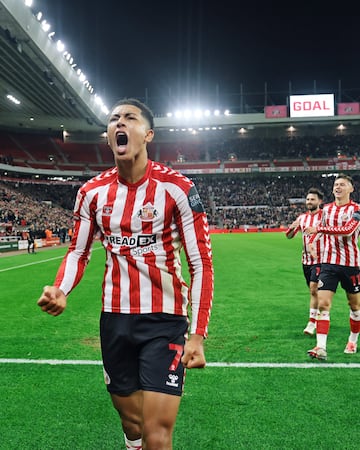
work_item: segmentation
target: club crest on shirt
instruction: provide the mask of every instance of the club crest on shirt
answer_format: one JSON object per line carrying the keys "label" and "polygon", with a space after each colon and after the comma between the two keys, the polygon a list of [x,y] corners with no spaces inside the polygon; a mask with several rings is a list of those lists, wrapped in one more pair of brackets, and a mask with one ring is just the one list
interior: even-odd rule
{"label": "club crest on shirt", "polygon": [[111,215],[113,211],[113,207],[109,205],[104,205],[103,208],[103,216],[109,216]]}
{"label": "club crest on shirt", "polygon": [[349,219],[348,215],[346,213],[341,216],[341,220],[344,222],[347,222]]}
{"label": "club crest on shirt", "polygon": [[138,217],[143,221],[152,221],[158,214],[157,210],[155,208],[152,204],[148,203],[145,205],[138,211],[137,216]]}

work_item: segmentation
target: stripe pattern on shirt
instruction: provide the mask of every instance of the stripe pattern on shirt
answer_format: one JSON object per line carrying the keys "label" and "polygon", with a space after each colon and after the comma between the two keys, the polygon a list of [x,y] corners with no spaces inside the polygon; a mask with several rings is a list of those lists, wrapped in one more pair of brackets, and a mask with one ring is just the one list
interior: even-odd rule
{"label": "stripe pattern on shirt", "polygon": [[[191,305],[191,332],[206,336],[212,303],[213,284],[212,254],[206,213],[198,208],[196,189],[191,180],[179,173],[160,164],[149,161],[145,176],[136,184],[130,184],[120,178],[116,168],[110,169],[85,183],[79,190],[74,210],[75,218],[73,241],[56,277],[56,285],[68,294],[80,280],[90,257],[94,236],[98,233],[106,252],[106,258],[102,299],[103,311],[118,313],[138,314],[159,312],[186,316]],[[180,254],[184,247],[190,274],[190,285],[183,278]]]}
{"label": "stripe pattern on shirt", "polygon": [[[358,240],[360,231],[358,227],[353,234],[349,236],[345,236],[333,234],[324,234],[325,238],[325,246],[322,261],[323,263],[334,264],[353,267],[359,266],[360,261],[359,254]],[[335,202],[325,205],[323,209],[323,214],[322,225],[328,227],[342,227],[350,220],[354,212],[360,207],[357,203],[352,201],[342,206],[337,206]]]}

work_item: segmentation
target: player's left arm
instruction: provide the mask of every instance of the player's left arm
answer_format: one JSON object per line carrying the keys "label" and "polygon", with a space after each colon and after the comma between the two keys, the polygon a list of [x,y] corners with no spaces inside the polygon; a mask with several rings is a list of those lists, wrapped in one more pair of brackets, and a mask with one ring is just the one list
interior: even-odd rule
{"label": "player's left arm", "polygon": [[335,235],[350,236],[359,228],[360,224],[360,210],[356,210],[353,214],[349,221],[344,224],[346,225],[340,226],[325,226],[319,225],[317,228],[317,232],[320,233]]}
{"label": "player's left arm", "polygon": [[177,221],[188,264],[190,277],[191,330],[190,331],[191,335],[198,335],[201,337],[207,337],[208,327],[212,307],[213,291],[213,270],[212,253],[207,216],[198,193],[194,185],[191,185],[190,190],[177,201],[177,205],[179,209]]}

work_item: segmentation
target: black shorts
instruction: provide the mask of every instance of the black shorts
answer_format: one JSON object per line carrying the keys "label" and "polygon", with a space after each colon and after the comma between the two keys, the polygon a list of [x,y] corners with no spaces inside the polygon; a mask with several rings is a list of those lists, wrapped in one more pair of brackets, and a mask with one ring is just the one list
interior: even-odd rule
{"label": "black shorts", "polygon": [[126,396],[136,391],[140,390],[160,392],[175,395],[182,396],[185,371],[181,359],[188,330],[188,321],[186,317],[161,313],[151,314],[123,314],[102,312],[100,320],[100,333],[105,382],[110,393]]}
{"label": "black shorts", "polygon": [[344,266],[333,264],[322,264],[320,273],[319,278],[318,286],[318,290],[329,290],[335,293],[337,289],[339,282],[342,288],[348,293],[360,293],[360,269],[357,267],[352,267]]}
{"label": "black shorts", "polygon": [[311,281],[317,283],[318,281],[319,276],[321,267],[321,264],[315,264],[313,265],[303,265],[303,272],[306,282],[309,287]]}

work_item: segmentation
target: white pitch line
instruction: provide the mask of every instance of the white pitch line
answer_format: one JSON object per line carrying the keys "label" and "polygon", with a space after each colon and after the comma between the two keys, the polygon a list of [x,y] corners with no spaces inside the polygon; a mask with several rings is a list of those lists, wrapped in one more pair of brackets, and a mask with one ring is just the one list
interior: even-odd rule
{"label": "white pitch line", "polygon": [[[25,264],[7,268],[1,269],[0,268],[0,273],[7,271],[14,270],[21,268],[30,266],[44,263],[55,260],[64,258],[64,255],[60,255],[60,256],[55,257],[39,261],[34,261],[30,263]],[[96,247],[98,248],[93,248],[92,251],[95,251],[100,249],[103,247]]]}
{"label": "white pitch line", "polygon": [[62,257],[64,256],[60,256],[40,261],[36,261],[29,263],[12,267],[3,269],[0,269],[0,273],[3,272],[11,270],[15,270],[21,268],[30,266],[44,263],[58,259],[64,258]]}
{"label": "white pitch line", "polygon": [[[245,362],[241,363],[213,362],[209,362],[205,367],[216,367],[227,368],[225,367],[236,368],[293,368],[300,369],[337,368],[356,369],[360,369],[360,363],[326,363],[322,362],[304,363],[255,363]],[[102,361],[98,360],[69,360],[47,359],[40,360],[34,359],[21,359],[2,358],[0,360],[0,364],[4,364],[8,363],[15,364],[32,364],[65,365],[102,365]]]}

